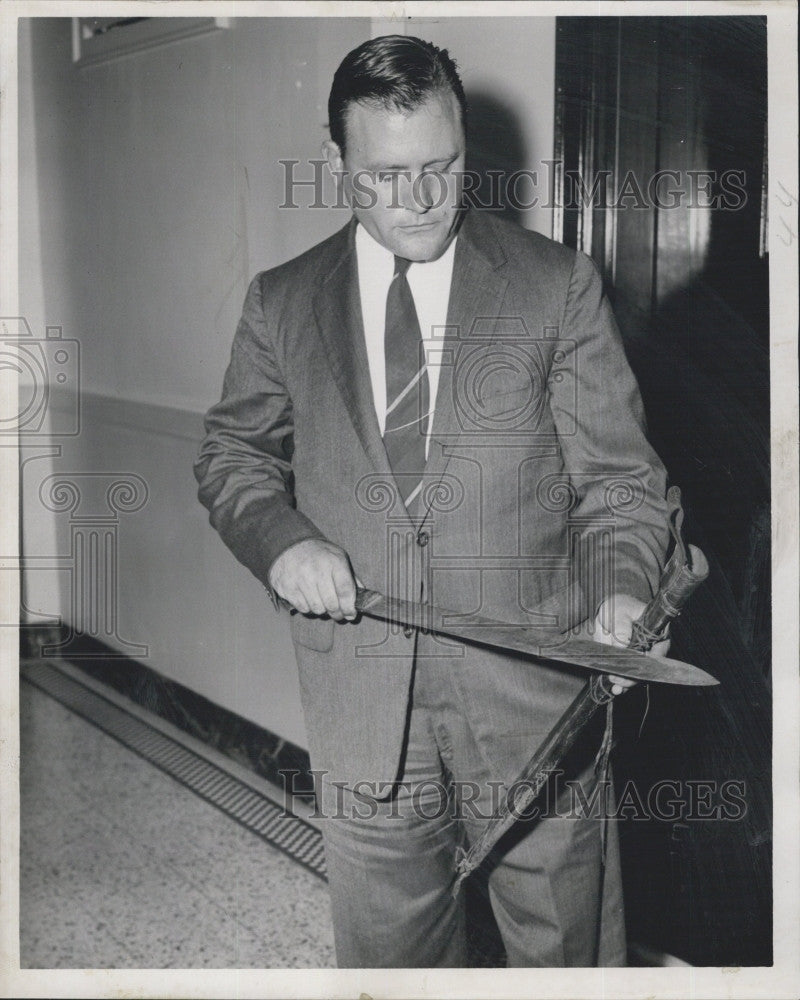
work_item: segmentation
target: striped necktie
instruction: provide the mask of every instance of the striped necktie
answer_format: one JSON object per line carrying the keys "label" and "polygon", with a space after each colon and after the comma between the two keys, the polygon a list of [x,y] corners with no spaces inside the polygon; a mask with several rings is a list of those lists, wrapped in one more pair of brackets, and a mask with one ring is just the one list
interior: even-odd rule
{"label": "striped necktie", "polygon": [[411,261],[395,256],[395,271],[387,296],[384,344],[386,373],[387,404],[384,441],[390,464],[405,504],[409,508],[421,490],[424,466],[429,409],[429,383],[419,323],[407,275]]}

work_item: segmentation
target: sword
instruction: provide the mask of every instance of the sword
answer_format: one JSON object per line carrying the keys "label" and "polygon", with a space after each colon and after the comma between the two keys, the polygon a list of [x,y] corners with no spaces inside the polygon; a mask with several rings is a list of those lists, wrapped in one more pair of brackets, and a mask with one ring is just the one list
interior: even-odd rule
{"label": "sword", "polygon": [[[436,606],[387,597],[374,590],[357,587],[355,607],[361,614],[394,624],[439,634],[470,643],[525,654],[534,658],[566,663],[587,669],[593,674],[510,788],[502,805],[469,851],[458,850],[454,896],[463,879],[479,866],[497,842],[534,800],[596,710],[604,703],[609,711],[606,732],[598,759],[606,763],[610,749],[610,708],[620,689],[614,689],[608,675],[616,675],[640,682],[710,687],[719,683],[714,676],[693,665],[645,651],[667,636],[670,622],[678,616],[694,590],[708,576],[709,566],[700,548],[685,545],[681,533],[683,514],[678,487],[671,487],[667,495],[669,529],[676,544],[664,570],[657,593],[634,624],[629,648],[609,646],[586,638],[570,638],[552,627],[501,622],[474,614],[465,615]],[[278,604],[290,607],[282,598]]]}
{"label": "sword", "polygon": [[[619,690],[612,687],[607,676],[595,674],[578,695],[509,789],[500,808],[468,852],[459,848],[456,860],[456,878],[452,891],[455,897],[463,880],[480,865],[504,834],[534,801],[582,729],[602,703],[607,706],[606,730],[597,760],[604,775],[611,749],[611,708]],[[645,651],[667,636],[670,622],[679,615],[692,593],[708,577],[709,567],[703,552],[693,545],[685,546],[682,536],[683,513],[679,487],[671,487],[667,494],[668,524],[676,545],[666,565],[656,594],[633,625],[629,647],[634,650]],[[691,676],[708,678],[701,683],[718,684],[717,679],[693,667],[697,673],[688,675],[689,681],[662,675],[661,680],[668,683],[692,683]],[[650,654],[644,658],[658,662],[659,658]],[[603,826],[603,845],[606,831]]]}
{"label": "sword", "polygon": [[480,865],[502,836],[535,800],[546,782],[598,708],[605,703],[609,712],[606,732],[598,759],[602,757],[605,766],[610,752],[610,708],[619,691],[611,686],[609,673],[638,681],[693,686],[710,686],[720,683],[714,676],[690,664],[645,652],[668,634],[669,622],[678,616],[696,587],[708,576],[709,566],[700,548],[685,545],[681,533],[683,518],[679,489],[672,486],[667,495],[669,528],[676,544],[664,570],[657,593],[634,624],[629,648],[614,647],[586,639],[567,638],[552,628],[504,623],[472,614],[465,616],[439,607],[387,597],[375,591],[362,588],[357,589],[356,607],[363,615],[473,643],[582,667],[594,673],[509,789],[502,805],[469,851],[459,850],[453,894],[457,894],[462,880]]}
{"label": "sword", "polygon": [[509,624],[474,614],[465,615],[430,604],[423,604],[386,596],[374,590],[357,588],[355,607],[361,614],[396,625],[418,629],[422,633],[431,632],[476,645],[483,645],[509,652],[519,652],[535,658],[556,661],[584,668],[603,675],[613,674],[639,681],[694,686],[710,686],[719,683],[712,675],[697,667],[679,660],[645,653],[632,648],[616,647],[585,638],[570,638],[549,626]]}

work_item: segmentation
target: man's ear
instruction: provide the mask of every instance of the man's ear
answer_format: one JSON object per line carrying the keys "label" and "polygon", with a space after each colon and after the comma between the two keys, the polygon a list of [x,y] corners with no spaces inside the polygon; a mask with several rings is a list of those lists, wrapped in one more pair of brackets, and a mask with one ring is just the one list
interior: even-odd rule
{"label": "man's ear", "polygon": [[334,176],[339,180],[344,170],[344,165],[342,153],[337,143],[332,140],[325,140],[322,145],[322,152],[327,161],[329,168]]}

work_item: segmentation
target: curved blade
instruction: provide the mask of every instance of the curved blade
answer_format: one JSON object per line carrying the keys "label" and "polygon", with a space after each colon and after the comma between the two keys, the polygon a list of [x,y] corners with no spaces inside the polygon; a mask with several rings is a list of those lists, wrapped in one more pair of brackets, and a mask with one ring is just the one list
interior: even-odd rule
{"label": "curved blade", "polygon": [[569,638],[550,628],[502,623],[477,615],[465,615],[432,606],[387,597],[375,591],[358,589],[356,608],[367,616],[480,645],[516,652],[547,660],[566,663],[606,674],[610,673],[643,682],[663,683],[690,686],[711,686],[719,683],[715,677],[697,667],[677,660],[599,643],[589,639]]}

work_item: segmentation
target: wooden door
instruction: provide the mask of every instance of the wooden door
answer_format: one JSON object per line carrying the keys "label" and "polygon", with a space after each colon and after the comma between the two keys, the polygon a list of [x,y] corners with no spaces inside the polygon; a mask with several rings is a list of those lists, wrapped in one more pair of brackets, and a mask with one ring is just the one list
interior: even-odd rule
{"label": "wooden door", "polygon": [[[766,133],[766,18],[757,17],[558,18],[556,125],[556,237],[592,255],[602,272],[645,403],[651,439],[685,498],[688,539],[704,548],[713,573],[674,632],[673,653],[704,667],[722,679],[715,692],[653,691],[641,736],[637,732],[647,706],[641,691],[625,698],[617,765],[619,789],[629,780],[644,798],[644,815],[633,801],[623,827],[628,915],[633,939],[701,966],[771,963],[770,708],[769,324],[765,219]],[[651,816],[646,797],[659,781],[675,781],[678,816]],[[713,818],[701,814],[696,795],[708,783]],[[725,798],[740,791],[743,804],[725,820]]]}

